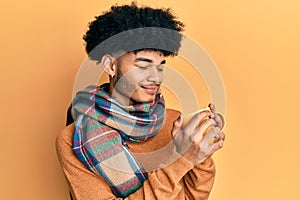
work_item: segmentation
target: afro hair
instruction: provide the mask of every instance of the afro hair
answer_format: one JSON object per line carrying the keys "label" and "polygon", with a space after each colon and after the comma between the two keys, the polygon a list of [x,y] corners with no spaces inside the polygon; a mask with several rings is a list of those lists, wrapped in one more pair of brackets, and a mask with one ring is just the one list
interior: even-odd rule
{"label": "afro hair", "polygon": [[[83,38],[86,43],[86,50],[89,55],[89,57],[95,60],[100,60],[104,54],[108,53],[111,54],[120,51],[131,52],[131,51],[135,52],[146,49],[160,51],[162,52],[164,56],[176,55],[179,49],[182,36],[180,33],[184,29],[184,24],[176,19],[175,15],[173,15],[171,9],[156,9],[148,7],[138,7],[136,3],[132,1],[131,5],[112,6],[110,10],[101,15],[95,17],[95,20],[89,23],[88,30]],[[126,35],[112,39],[112,38],[121,33],[126,33]],[[130,30],[135,31],[130,33]],[[111,39],[109,42],[105,42],[110,39]]]}

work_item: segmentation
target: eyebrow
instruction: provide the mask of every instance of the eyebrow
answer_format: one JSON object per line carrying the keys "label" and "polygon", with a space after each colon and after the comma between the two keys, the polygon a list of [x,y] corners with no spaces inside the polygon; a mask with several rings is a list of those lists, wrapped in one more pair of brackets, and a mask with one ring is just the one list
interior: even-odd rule
{"label": "eyebrow", "polygon": [[[139,57],[135,59],[135,62],[142,61],[143,62],[147,62],[152,63],[154,62],[150,59],[142,57]],[[165,64],[166,62],[166,60],[164,60],[159,64]]]}

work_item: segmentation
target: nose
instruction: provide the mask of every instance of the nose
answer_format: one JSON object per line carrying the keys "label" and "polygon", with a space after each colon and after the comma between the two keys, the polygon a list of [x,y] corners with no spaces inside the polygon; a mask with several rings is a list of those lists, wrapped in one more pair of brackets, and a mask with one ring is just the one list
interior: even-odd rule
{"label": "nose", "polygon": [[153,66],[151,67],[149,67],[149,73],[147,79],[150,82],[152,82],[156,84],[161,84],[163,81],[163,73],[162,71],[157,68],[159,67]]}

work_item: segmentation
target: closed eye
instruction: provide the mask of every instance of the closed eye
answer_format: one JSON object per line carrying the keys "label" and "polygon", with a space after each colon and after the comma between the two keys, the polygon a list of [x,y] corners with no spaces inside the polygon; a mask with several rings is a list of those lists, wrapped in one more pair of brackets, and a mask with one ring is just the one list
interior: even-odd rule
{"label": "closed eye", "polygon": [[144,70],[148,68],[150,66],[146,65],[147,66],[140,65],[136,65],[136,67],[140,68],[138,69],[143,69]]}

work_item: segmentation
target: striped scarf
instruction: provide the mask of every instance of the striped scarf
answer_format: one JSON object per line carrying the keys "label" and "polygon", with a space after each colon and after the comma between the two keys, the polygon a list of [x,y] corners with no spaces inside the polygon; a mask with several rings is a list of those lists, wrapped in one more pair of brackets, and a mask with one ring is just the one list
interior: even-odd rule
{"label": "striped scarf", "polygon": [[142,167],[127,146],[125,141],[142,142],[155,135],[159,131],[162,126],[165,109],[164,100],[161,94],[156,95],[155,101],[147,103],[138,103],[131,106],[123,106],[108,93],[109,84],[105,84],[100,86],[90,86],[83,90],[77,93],[73,101],[72,115],[75,121],[75,129],[73,137],[73,150],[78,159],[91,171],[105,179],[108,183],[113,193],[118,197],[124,198],[139,189],[147,178],[146,174]]}

